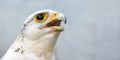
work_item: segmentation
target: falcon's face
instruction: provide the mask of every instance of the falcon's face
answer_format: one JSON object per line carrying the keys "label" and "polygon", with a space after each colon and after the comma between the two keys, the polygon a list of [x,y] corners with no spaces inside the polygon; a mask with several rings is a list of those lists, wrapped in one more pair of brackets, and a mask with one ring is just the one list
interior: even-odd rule
{"label": "falcon's face", "polygon": [[[35,13],[29,16],[26,20],[24,24],[24,29],[23,27],[24,33],[26,36],[32,36],[39,37],[39,34],[40,35],[52,32],[54,32],[58,33],[64,30],[64,27],[62,26],[62,22],[66,23],[66,19],[64,15],[63,14],[56,11],[50,10],[44,10],[36,12]],[[37,34],[38,36],[36,36]]]}

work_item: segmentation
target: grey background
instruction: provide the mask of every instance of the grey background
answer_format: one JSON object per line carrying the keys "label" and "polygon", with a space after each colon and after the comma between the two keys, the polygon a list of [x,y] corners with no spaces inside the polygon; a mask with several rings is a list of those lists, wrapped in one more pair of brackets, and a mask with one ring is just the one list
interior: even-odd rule
{"label": "grey background", "polygon": [[58,56],[58,60],[120,60],[120,0],[0,0],[0,57],[2,57],[10,45],[12,44],[16,37],[23,23],[25,18],[31,14],[39,10],[44,9],[51,9],[59,11],[63,13],[67,16],[68,20],[66,27],[66,29],[61,35],[57,43]]}

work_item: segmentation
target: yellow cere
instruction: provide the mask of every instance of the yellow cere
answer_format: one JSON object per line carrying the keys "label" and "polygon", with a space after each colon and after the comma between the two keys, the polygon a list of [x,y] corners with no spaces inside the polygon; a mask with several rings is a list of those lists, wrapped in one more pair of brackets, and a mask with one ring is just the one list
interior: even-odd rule
{"label": "yellow cere", "polygon": [[48,17],[48,13],[39,13],[41,14],[37,14],[34,18],[34,21],[37,22],[41,23],[45,21],[46,21],[47,17]]}
{"label": "yellow cere", "polygon": [[52,22],[57,15],[58,17],[58,13],[56,12],[51,14],[53,15],[51,16],[49,22]]}

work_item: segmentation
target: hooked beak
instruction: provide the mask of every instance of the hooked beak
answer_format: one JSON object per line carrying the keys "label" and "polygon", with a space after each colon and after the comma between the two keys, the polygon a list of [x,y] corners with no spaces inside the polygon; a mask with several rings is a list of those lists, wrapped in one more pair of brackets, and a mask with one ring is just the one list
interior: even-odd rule
{"label": "hooked beak", "polygon": [[65,16],[63,14],[59,13],[55,13],[52,15],[56,15],[57,16],[53,16],[51,19],[46,25],[47,28],[50,28],[56,31],[64,31],[64,27],[62,26],[63,24],[62,23],[63,21],[65,25],[67,21],[67,20]]}

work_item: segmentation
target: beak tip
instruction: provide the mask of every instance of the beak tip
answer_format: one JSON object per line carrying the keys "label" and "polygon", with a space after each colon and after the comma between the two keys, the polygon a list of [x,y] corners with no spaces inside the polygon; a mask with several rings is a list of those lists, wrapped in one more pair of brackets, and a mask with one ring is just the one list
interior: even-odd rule
{"label": "beak tip", "polygon": [[65,15],[65,25],[67,22],[67,17]]}

